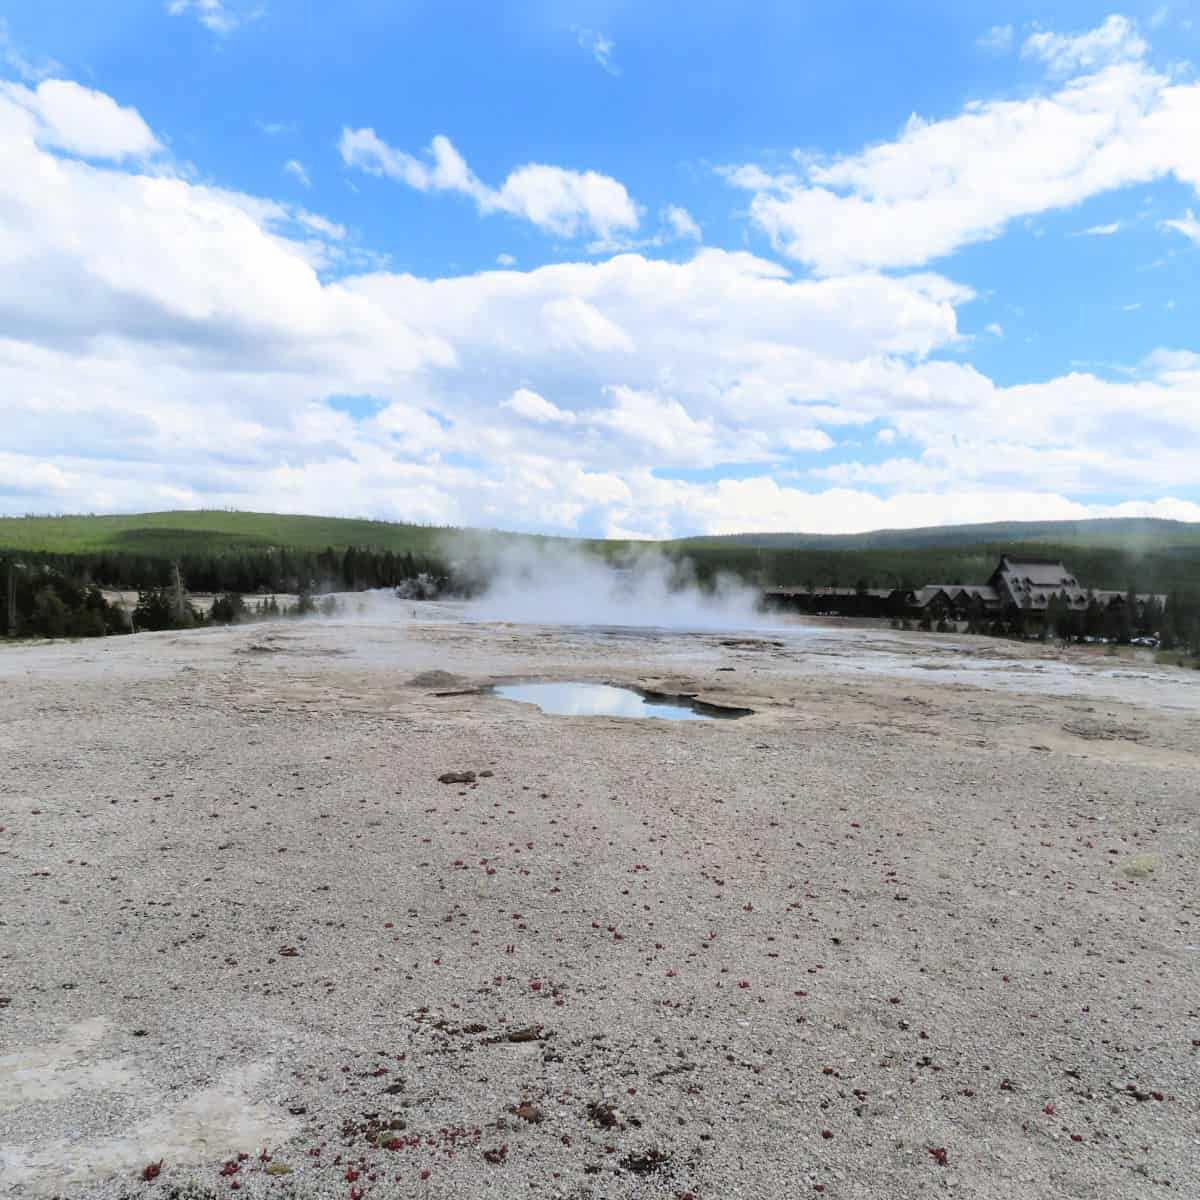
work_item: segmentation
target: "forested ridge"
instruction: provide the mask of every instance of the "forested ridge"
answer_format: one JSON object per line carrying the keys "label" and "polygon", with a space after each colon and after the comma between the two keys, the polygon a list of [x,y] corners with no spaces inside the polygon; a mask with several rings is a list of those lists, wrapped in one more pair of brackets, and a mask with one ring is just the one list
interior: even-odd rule
{"label": "forested ridge", "polygon": [[[0,632],[79,635],[127,630],[129,618],[108,610],[101,588],[142,592],[140,628],[163,627],[162,620],[190,623],[207,618],[195,610],[181,616],[180,592],[218,594],[215,617],[253,613],[243,599],[279,593],[301,596],[303,605],[322,592],[404,587],[422,579],[425,594],[461,591],[479,583],[454,557],[453,530],[409,523],[222,511],[0,518],[0,585],[11,590],[0,607]],[[1200,526],[1168,521],[1120,520],[1001,524],[893,531],[856,535],[750,534],[646,544],[671,557],[690,559],[702,584],[726,572],[762,588],[915,588],[927,583],[985,583],[1002,553],[1063,560],[1086,587],[1167,595],[1169,623],[1188,644],[1200,607]],[[587,548],[613,557],[631,544],[490,532],[477,537]]]}

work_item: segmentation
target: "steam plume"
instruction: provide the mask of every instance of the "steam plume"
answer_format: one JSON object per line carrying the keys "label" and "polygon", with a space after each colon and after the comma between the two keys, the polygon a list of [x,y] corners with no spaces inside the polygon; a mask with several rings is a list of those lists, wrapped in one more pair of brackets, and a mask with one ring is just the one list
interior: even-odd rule
{"label": "steam plume", "polygon": [[482,592],[467,606],[469,619],[519,623],[639,626],[674,629],[743,629],[764,624],[758,610],[759,594],[732,576],[720,576],[711,587],[701,587],[689,562],[671,560],[658,551],[636,551],[614,562],[566,542],[503,541],[457,536],[447,544],[447,556],[455,565],[455,574],[482,581]]}

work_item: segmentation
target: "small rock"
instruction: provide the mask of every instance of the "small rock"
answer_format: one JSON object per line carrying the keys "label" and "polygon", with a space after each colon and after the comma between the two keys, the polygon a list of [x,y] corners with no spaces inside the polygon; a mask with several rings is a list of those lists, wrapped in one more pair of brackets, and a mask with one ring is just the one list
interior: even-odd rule
{"label": "small rock", "polygon": [[141,1171],[140,1176],[143,1181],[150,1182],[156,1179],[162,1171],[165,1164],[164,1160],[161,1160],[148,1164]]}
{"label": "small rock", "polygon": [[507,1035],[507,1041],[511,1043],[524,1043],[536,1041],[540,1039],[542,1028],[541,1026],[532,1026],[510,1031]]}
{"label": "small rock", "polygon": [[516,1114],[522,1119],[531,1124],[541,1123],[544,1119],[542,1111],[535,1103],[528,1101],[524,1101],[516,1107]]}
{"label": "small rock", "polygon": [[439,781],[444,784],[466,784],[476,782],[476,773],[472,771],[462,771],[458,772],[448,772],[444,773],[438,777]]}
{"label": "small rock", "polygon": [[589,1119],[594,1123],[603,1128],[613,1128],[619,1123],[615,1107],[611,1102],[591,1102],[587,1109]]}
{"label": "small rock", "polygon": [[620,1160],[620,1164],[624,1169],[637,1174],[648,1174],[658,1170],[665,1166],[669,1161],[668,1156],[655,1148],[650,1148],[644,1151],[632,1152]]}
{"label": "small rock", "polygon": [[265,1174],[272,1176],[281,1176],[291,1173],[292,1168],[283,1163],[273,1162],[265,1167]]}

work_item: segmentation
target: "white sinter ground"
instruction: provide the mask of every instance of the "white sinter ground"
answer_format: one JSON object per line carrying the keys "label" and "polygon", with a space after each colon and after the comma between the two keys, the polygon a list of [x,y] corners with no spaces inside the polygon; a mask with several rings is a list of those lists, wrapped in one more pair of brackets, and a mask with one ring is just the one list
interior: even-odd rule
{"label": "white sinter ground", "polygon": [[[837,1197],[1142,1197],[1200,1195],[1200,820],[1200,674],[979,639],[809,626],[694,635],[462,622],[456,607],[400,605],[350,622],[301,622],[0,649],[0,1195],[84,1197],[594,1197]],[[755,709],[739,721],[675,722],[555,716],[470,689],[515,677],[634,684]],[[469,770],[475,783],[438,782]]]}

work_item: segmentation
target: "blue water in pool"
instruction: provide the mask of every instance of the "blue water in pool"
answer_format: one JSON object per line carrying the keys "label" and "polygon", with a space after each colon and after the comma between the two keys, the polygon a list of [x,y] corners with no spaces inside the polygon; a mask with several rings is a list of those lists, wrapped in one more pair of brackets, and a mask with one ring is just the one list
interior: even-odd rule
{"label": "blue water in pool", "polygon": [[597,715],[689,721],[713,720],[713,716],[696,710],[688,704],[647,699],[635,690],[604,684],[564,682],[560,683],[497,684],[492,690],[494,694],[503,698],[534,704],[546,713],[554,715]]}

